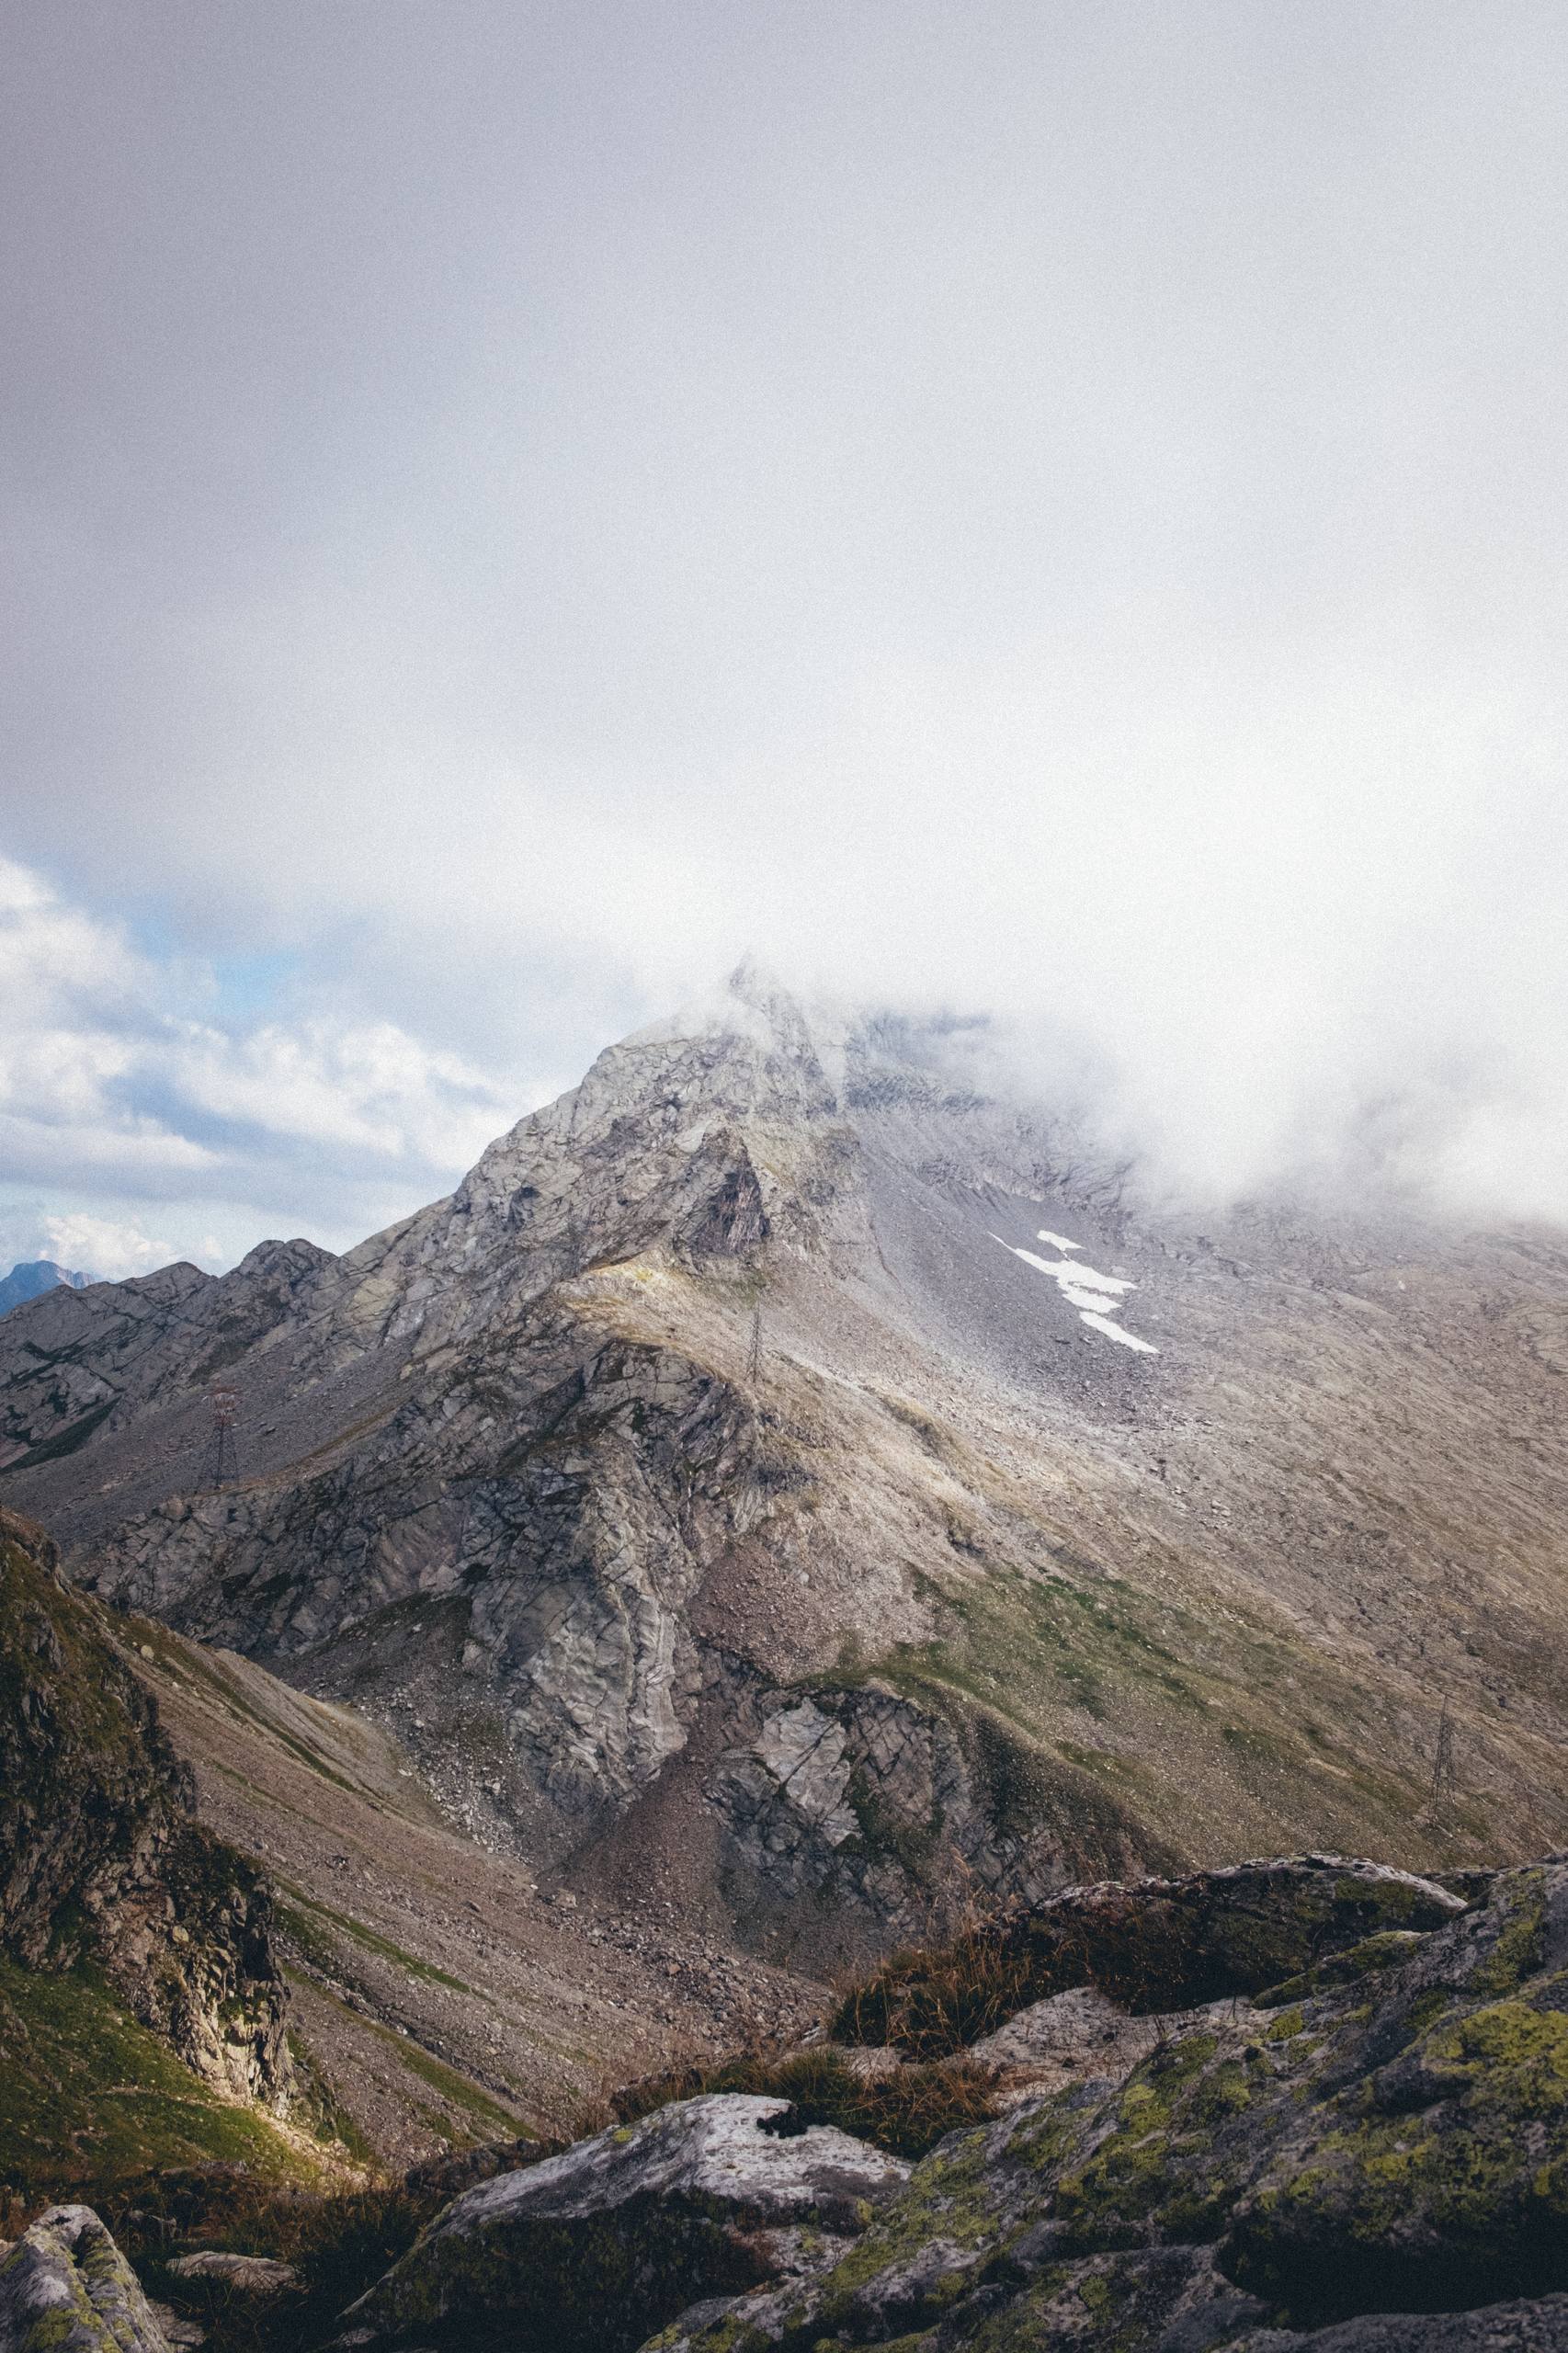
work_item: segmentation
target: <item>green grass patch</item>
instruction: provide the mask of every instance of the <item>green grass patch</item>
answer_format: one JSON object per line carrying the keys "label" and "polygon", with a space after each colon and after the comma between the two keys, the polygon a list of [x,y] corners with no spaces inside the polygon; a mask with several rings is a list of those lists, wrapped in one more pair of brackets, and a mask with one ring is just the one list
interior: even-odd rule
{"label": "green grass patch", "polygon": [[516,2136],[519,2120],[515,2113],[499,2104],[472,2080],[433,2056],[420,2045],[387,2029],[377,2029],[396,2051],[404,2067],[434,2090],[450,2105],[506,2135]]}
{"label": "green grass patch", "polygon": [[243,2165],[278,2181],[309,2176],[310,2166],[261,2114],[221,2100],[155,2037],[131,2018],[97,1975],[85,1968],[57,1975],[27,1971],[10,1961],[0,1961],[0,2182],[20,2198],[82,2196],[96,2203],[99,2192],[138,2173],[217,2162]]}

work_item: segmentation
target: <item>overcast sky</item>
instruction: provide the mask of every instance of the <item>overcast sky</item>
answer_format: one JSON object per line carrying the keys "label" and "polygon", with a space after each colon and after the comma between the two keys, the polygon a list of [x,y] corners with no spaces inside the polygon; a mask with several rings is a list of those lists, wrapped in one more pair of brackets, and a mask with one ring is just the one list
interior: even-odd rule
{"label": "overcast sky", "polygon": [[1564,709],[1568,23],[1559,4],[987,0],[10,0],[0,57],[6,599],[0,960],[0,1256],[40,1251],[117,1275],[180,1253],[218,1267],[269,1231],[344,1244],[447,1187],[488,1135],[574,1077],[599,1044],[701,988],[748,946],[788,979],[852,996],[994,1008],[1030,1039],[1058,1028],[1105,1059],[1107,1115],[1195,1188],[1248,1187],[1379,1120],[1417,1139],[1438,1189],[1463,1209],[1568,1218],[1568,714]]}

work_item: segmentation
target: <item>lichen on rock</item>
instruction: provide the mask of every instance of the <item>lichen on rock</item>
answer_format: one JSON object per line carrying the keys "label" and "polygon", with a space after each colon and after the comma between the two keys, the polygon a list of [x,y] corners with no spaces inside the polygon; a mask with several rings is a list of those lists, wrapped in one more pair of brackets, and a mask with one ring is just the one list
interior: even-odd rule
{"label": "lichen on rock", "polygon": [[[1220,1965],[1255,1982],[1291,1942],[1306,1960],[1299,1997],[1267,2013],[1243,1998],[1211,2000],[1201,2016],[1161,2011],[1153,1978],[1133,1979],[1153,2043],[1129,2066],[1123,2042],[1102,2073],[1099,2010],[1074,2079],[939,2144],[844,2258],[792,2294],[756,2290],[665,2340],[676,2353],[834,2353],[895,2342],[903,2353],[1015,2353],[1050,2343],[1135,2353],[1415,2353],[1430,2346],[1494,2353],[1568,2344],[1568,1864],[1491,1875],[1472,1902],[1327,1857],[1119,1890],[1116,1952],[1169,1950],[1176,1995],[1210,1984]],[[1335,1940],[1362,1964],[1335,1971],[1324,1947]],[[1144,1905],[1150,1941],[1125,1942]]]}
{"label": "lichen on rock", "polygon": [[168,2344],[131,2268],[96,2211],[80,2204],[47,2209],[0,2259],[0,2353],[169,2353]]}

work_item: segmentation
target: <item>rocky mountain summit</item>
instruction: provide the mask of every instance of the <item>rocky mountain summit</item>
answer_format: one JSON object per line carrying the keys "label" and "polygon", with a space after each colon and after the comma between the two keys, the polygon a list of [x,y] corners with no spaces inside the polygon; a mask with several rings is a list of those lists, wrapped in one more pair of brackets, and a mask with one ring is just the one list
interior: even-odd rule
{"label": "rocky mountain summit", "polygon": [[[611,1047],[578,1087],[493,1144],[455,1194],[338,1258],[302,1242],[264,1244],[222,1279],[188,1267],[28,1302],[0,1331],[0,1449],[6,1492],[59,1533],[70,1573],[101,1594],[361,1710],[400,1738],[454,1822],[590,1904],[655,1893],[716,1938],[815,1968],[926,1931],[971,1890],[1040,1897],[1066,1881],[1294,1845],[1375,1848],[1413,1865],[1551,1847],[1568,1822],[1561,1559],[1568,1462],[1558,1385],[1568,1368],[1568,1248],[1558,1233],[1440,1230],[1410,1213],[1350,1216],[1257,1203],[1200,1223],[1153,1203],[1060,1119],[1002,1092],[980,1033],[881,1020],[829,1029],[745,971],[719,1012]],[[208,1394],[215,1380],[238,1393],[232,1468],[216,1459]]]}

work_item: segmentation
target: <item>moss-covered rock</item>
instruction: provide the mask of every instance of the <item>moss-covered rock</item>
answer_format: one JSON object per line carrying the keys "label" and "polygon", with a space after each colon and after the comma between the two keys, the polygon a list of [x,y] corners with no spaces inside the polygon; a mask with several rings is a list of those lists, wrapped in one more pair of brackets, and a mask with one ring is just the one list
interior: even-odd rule
{"label": "moss-covered rock", "polygon": [[[1474,1905],[1368,1868],[1309,1859],[1208,1879],[1221,1893],[1213,1935],[1172,1937],[1176,1994],[1211,1986],[1210,1966],[1265,1983],[1267,1963],[1291,1944],[1302,1954],[1292,1993],[1267,2019],[1252,2004],[1212,2002],[1200,2021],[1173,2016],[1147,2054],[1117,2080],[1089,2076],[940,2145],[835,2268],[792,2290],[756,2290],[667,2333],[667,2353],[834,2353],[880,2344],[908,2353],[1014,2353],[1056,2344],[1125,2353],[1414,2352],[1431,2344],[1487,2353],[1568,2345],[1568,1864],[1489,1876]],[[1111,1952],[1148,1957],[1183,1917],[1167,1884],[1119,1891]],[[1134,1915],[1146,1897],[1153,1917],[1141,1944]],[[1152,1979],[1129,1984],[1146,2001],[1159,1991]]]}
{"label": "moss-covered rock", "polygon": [[169,2353],[168,2345],[131,2269],[99,2217],[85,2205],[66,2205],[48,2209],[0,2260],[0,2353]]}
{"label": "moss-covered rock", "polygon": [[1267,2008],[1284,2007],[1314,1995],[1380,1973],[1411,1959],[1420,1944],[1420,1933],[1408,1928],[1381,1929],[1345,1949],[1329,1955],[1272,1987],[1252,1995],[1255,2006]]}
{"label": "moss-covered rock", "polygon": [[1384,2069],[1314,2111],[1308,2128],[1290,2141],[1232,2220],[1226,2256],[1234,2276],[1294,2312],[1351,2311],[1369,2300],[1437,2305],[1564,2284],[1568,2278],[1568,2017],[1553,2004],[1568,1995],[1568,1984],[1556,1980],[1535,2000],[1510,1999],[1438,2020]]}

